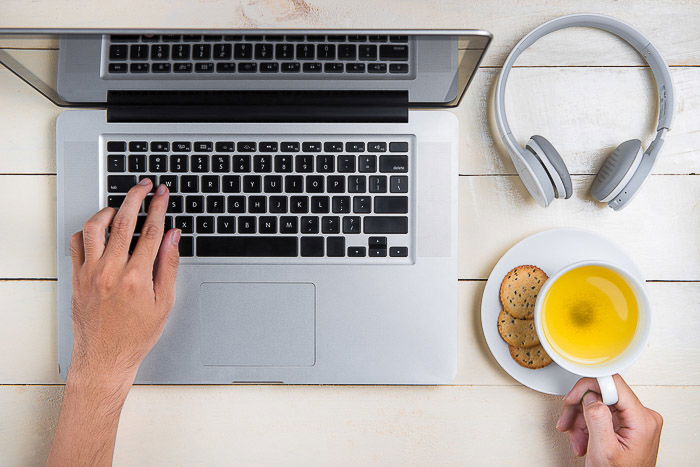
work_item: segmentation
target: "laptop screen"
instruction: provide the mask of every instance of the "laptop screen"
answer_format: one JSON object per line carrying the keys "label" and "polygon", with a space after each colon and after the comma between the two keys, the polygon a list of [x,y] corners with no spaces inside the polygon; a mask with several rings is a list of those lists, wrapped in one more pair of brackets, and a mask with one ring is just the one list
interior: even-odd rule
{"label": "laptop screen", "polygon": [[257,30],[0,30],[0,62],[21,79],[59,106],[74,107],[105,107],[115,95],[159,93],[182,96],[207,94],[215,99],[217,93],[257,91],[273,91],[279,93],[319,92],[328,94],[352,91],[373,95],[400,95],[411,106],[456,106],[466,90],[492,38],[488,32],[473,30],[452,31],[398,30]]}

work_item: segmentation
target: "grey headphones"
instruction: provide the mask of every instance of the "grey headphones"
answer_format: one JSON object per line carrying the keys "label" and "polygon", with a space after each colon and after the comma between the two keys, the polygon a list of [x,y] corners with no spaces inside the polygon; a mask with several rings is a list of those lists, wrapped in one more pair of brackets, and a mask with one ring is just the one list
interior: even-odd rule
{"label": "grey headphones", "polygon": [[666,132],[670,130],[674,107],[673,86],[667,66],[657,49],[637,31],[627,24],[606,16],[590,14],[576,14],[561,17],[543,24],[522,38],[508,56],[498,79],[495,95],[495,115],[497,127],[501,137],[524,185],[535,200],[544,207],[548,206],[554,198],[569,198],[573,191],[570,175],[564,162],[558,152],[547,139],[538,135],[532,136],[525,147],[521,147],[511,132],[505,113],[505,90],[508,77],[514,63],[521,53],[542,37],[552,32],[569,27],[592,27],[612,33],[629,43],[645,60],[652,70],[658,92],[659,104],[657,131],[655,138],[646,151],[642,152],[641,140],[635,139],[623,142],[605,161],[592,184],[591,193],[596,200],[607,203],[615,211],[627,205],[649,175],[663,143]]}

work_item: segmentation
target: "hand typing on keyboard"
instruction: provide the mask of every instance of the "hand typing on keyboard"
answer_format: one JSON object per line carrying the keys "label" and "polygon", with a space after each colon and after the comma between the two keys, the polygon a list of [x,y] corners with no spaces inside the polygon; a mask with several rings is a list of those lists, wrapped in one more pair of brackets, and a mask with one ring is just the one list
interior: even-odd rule
{"label": "hand typing on keyboard", "polygon": [[[129,190],[118,211],[111,207],[104,208],[86,222],[82,231],[72,236],[71,243],[73,266],[73,316],[74,348],[59,422],[48,465],[100,465],[111,462],[120,410],[142,361],[159,339],[175,299],[175,282],[179,261],[178,245],[180,237],[180,229],[170,229],[163,235],[169,193],[165,185],[159,185],[149,205],[149,211],[131,256],[129,252],[139,212],[144,200],[153,187],[150,179],[146,178]],[[109,240],[104,241],[109,230]]]}

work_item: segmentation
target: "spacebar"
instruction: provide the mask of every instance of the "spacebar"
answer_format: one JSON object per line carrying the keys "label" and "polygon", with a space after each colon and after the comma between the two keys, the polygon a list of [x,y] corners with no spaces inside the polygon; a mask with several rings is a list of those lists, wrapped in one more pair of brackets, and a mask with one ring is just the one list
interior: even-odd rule
{"label": "spacebar", "polygon": [[196,243],[196,255],[202,257],[294,257],[298,256],[298,244],[297,237],[287,236],[277,236],[273,237],[261,236],[198,236]]}

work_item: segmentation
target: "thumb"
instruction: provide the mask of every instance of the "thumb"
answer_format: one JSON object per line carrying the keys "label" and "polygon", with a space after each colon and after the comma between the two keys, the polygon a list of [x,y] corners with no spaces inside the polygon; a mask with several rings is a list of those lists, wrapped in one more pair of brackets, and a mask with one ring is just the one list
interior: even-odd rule
{"label": "thumb", "polygon": [[181,232],[179,229],[172,229],[167,232],[162,241],[156,261],[155,275],[154,280],[154,290],[157,302],[166,303],[169,310],[174,302],[175,296],[175,286],[177,271],[179,264],[179,244]]}
{"label": "thumb", "polygon": [[601,396],[597,393],[588,390],[582,398],[583,412],[589,434],[588,449],[588,453],[605,453],[616,446],[617,442],[616,435],[614,430],[611,411],[602,401]]}

